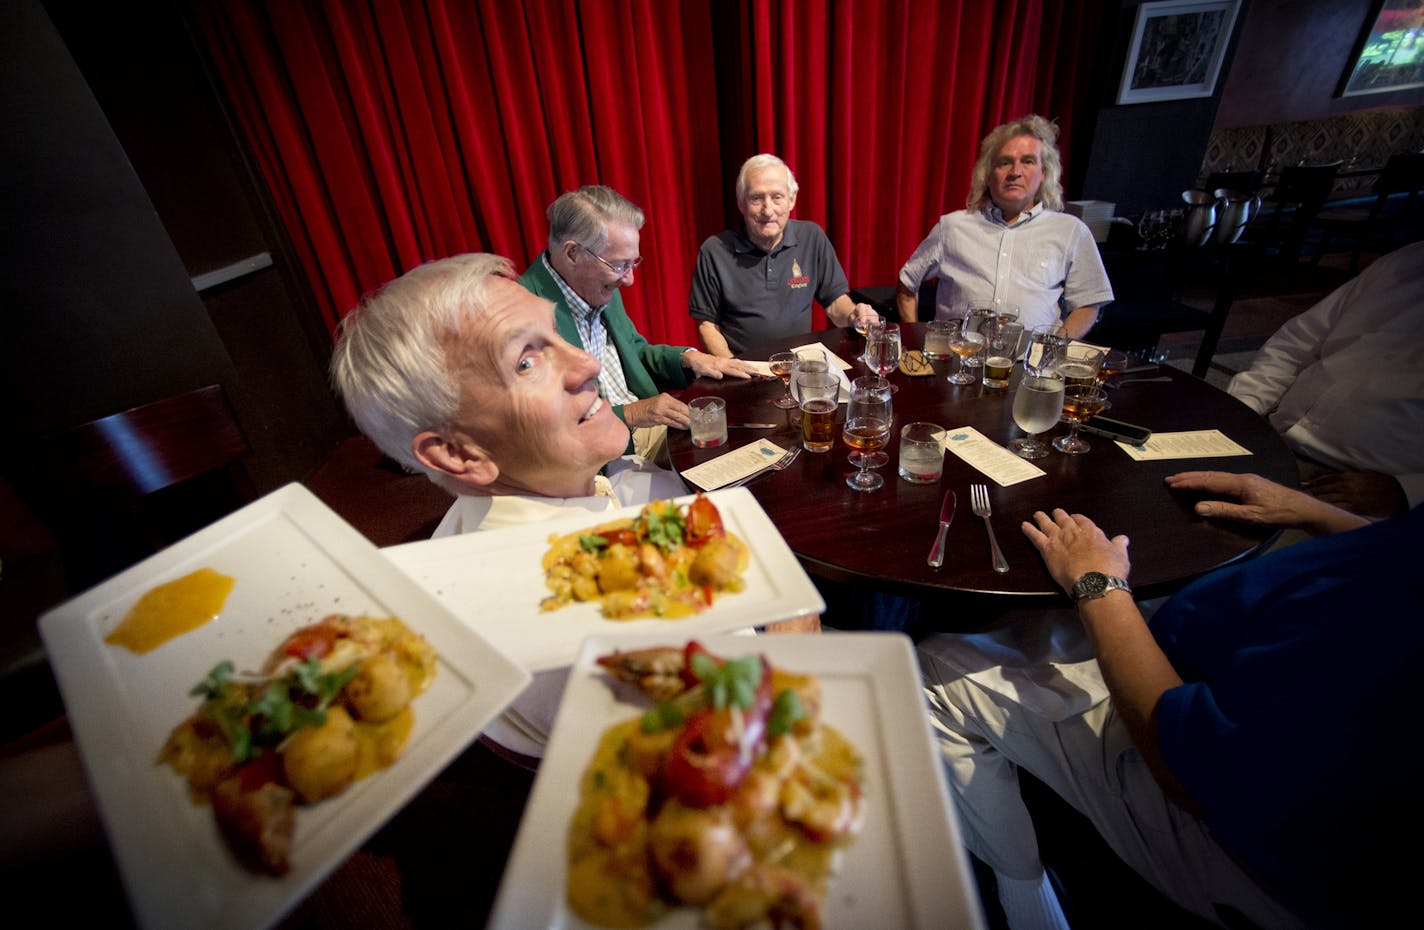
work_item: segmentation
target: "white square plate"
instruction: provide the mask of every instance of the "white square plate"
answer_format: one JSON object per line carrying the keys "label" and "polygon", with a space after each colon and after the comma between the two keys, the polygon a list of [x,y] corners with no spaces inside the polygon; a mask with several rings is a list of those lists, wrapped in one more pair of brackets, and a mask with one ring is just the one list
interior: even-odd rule
{"label": "white square plate", "polygon": [[[828,930],[860,930],[867,927],[924,928],[983,928],[982,912],[934,746],[910,639],[897,633],[829,633],[821,635],[720,636],[699,638],[713,653],[730,658],[758,652],[789,671],[817,674],[823,687],[823,718],[857,745],[865,760],[864,818],[861,833],[843,851],[822,913]],[[566,832],[579,800],[578,783],[606,727],[642,712],[650,704],[628,685],[613,682],[596,666],[595,658],[615,650],[657,645],[681,645],[686,639],[666,630],[662,635],[591,639],[581,648],[506,869],[489,926],[498,930],[590,927],[568,909],[564,892],[567,871]],[[700,926],[698,909],[682,907],[655,924],[658,930],[690,930]]]}
{"label": "white square plate", "polygon": [[[136,918],[144,927],[256,928],[275,923],[474,739],[480,731],[529,682],[530,675],[463,624],[304,487],[292,483],[43,615],[39,626]],[[440,657],[433,686],[414,701],[415,725],[404,755],[393,765],[358,782],[341,795],[298,812],[291,871],[279,880],[254,874],[241,867],[223,845],[209,808],[189,801],[185,778],[155,761],[171,729],[197,708],[188,691],[224,658],[240,669],[255,669],[294,630],[336,612],[398,617],[430,642]],[[141,656],[103,641],[145,591],[206,566],[236,579],[220,617]]]}
{"label": "white square plate", "polygon": [[[821,612],[825,602],[768,516],[746,488],[715,491],[706,496],[719,508],[726,530],[746,542],[752,553],[742,593],[720,595],[709,609],[696,615],[671,621],[655,618],[616,621],[603,618],[596,602],[576,602],[551,612],[541,612],[539,604],[548,595],[542,563],[551,535],[561,535],[638,514],[639,505],[596,514],[584,511],[533,524],[405,544],[382,551],[501,650],[534,672],[571,665],[585,637],[650,632],[686,638],[730,631]],[[675,500],[685,504],[691,496]]]}

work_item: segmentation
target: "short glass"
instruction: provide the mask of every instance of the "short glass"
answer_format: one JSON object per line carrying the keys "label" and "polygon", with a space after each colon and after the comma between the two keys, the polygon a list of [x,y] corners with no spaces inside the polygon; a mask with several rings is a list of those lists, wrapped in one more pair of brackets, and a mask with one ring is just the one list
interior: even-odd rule
{"label": "short glass", "polygon": [[934,367],[937,375],[945,375],[948,366],[945,363],[953,354],[950,348],[950,343],[954,333],[958,330],[960,323],[956,320],[946,320],[936,319],[928,322],[925,329],[922,352]]}
{"label": "short glass", "polygon": [[1023,327],[1016,322],[1002,322],[997,320],[989,325],[989,339],[985,354],[983,383],[986,388],[998,390],[1007,388],[1010,382],[1014,363],[1018,355],[1019,343],[1022,339]]}
{"label": "short glass", "polygon": [[839,377],[827,371],[800,372],[795,376],[800,397],[801,428],[803,446],[807,451],[817,453],[829,451],[833,446],[836,433],[837,400],[839,389]]}
{"label": "short glass", "polygon": [[689,402],[689,411],[691,438],[696,447],[715,447],[726,443],[728,437],[725,400],[719,397],[704,396],[696,398]]}
{"label": "short glass", "polygon": [[902,479],[912,483],[930,484],[939,482],[943,470],[945,430],[936,424],[925,422],[916,422],[905,425],[901,430],[899,451],[898,472]]}
{"label": "short glass", "polygon": [[1037,328],[1031,331],[1024,360],[1026,371],[1036,375],[1042,375],[1055,371],[1064,349],[1068,346],[1070,340],[1057,334],[1057,326],[1051,325]]}

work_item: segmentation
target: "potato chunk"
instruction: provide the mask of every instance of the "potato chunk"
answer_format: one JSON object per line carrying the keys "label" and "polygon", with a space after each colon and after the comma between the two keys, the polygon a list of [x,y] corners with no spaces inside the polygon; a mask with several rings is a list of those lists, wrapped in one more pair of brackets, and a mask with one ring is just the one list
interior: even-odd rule
{"label": "potato chunk", "polygon": [[412,697],[409,677],[394,660],[383,656],[377,656],[362,662],[356,674],[343,690],[348,705],[357,718],[365,722],[378,723],[391,719],[409,704]]}
{"label": "potato chunk", "polygon": [[281,753],[285,781],[292,786],[304,802],[312,803],[341,792],[354,781],[359,761],[359,746],[355,733],[355,725],[347,711],[342,706],[333,706],[327,709],[325,723],[318,727],[309,727],[299,731],[288,740]]}

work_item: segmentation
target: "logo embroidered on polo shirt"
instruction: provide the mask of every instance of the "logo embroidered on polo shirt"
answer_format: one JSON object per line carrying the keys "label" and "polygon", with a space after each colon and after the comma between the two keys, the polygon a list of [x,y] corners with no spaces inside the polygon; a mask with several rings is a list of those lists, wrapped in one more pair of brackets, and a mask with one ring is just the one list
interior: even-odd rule
{"label": "logo embroidered on polo shirt", "polygon": [[787,282],[789,287],[794,288],[803,288],[808,286],[809,282],[809,276],[804,276],[798,261],[793,258],[792,277]]}

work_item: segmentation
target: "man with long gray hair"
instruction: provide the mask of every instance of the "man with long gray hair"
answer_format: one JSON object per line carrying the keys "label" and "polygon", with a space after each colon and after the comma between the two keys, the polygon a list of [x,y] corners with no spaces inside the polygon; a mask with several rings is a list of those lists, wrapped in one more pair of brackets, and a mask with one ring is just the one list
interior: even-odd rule
{"label": "man with long gray hair", "polygon": [[589,352],[600,361],[599,392],[633,431],[633,449],[642,456],[657,457],[662,449],[666,426],[685,430],[690,423],[687,404],[665,392],[686,387],[694,376],[750,378],[757,371],[745,362],[715,357],[691,347],[650,344],[637,330],[625,311],[619,289],[634,284],[634,271],[642,261],[639,250],[640,232],[645,220],[643,211],[611,188],[591,184],[561,195],[548,207],[549,232],[548,247],[519,280],[529,291],[554,303],[557,330],[568,342]]}
{"label": "man with long gray hair", "polygon": [[917,295],[923,281],[936,277],[936,319],[960,319],[971,305],[985,305],[1005,314],[1016,314],[1027,330],[1048,326],[1072,338],[1083,338],[1096,322],[1099,308],[1114,296],[1090,229],[1078,218],[1062,212],[1061,160],[1056,146],[1057,126],[1039,116],[1029,115],[997,127],[983,140],[973,174],[966,209],[944,215],[901,268],[895,301],[902,320],[918,320]]}

